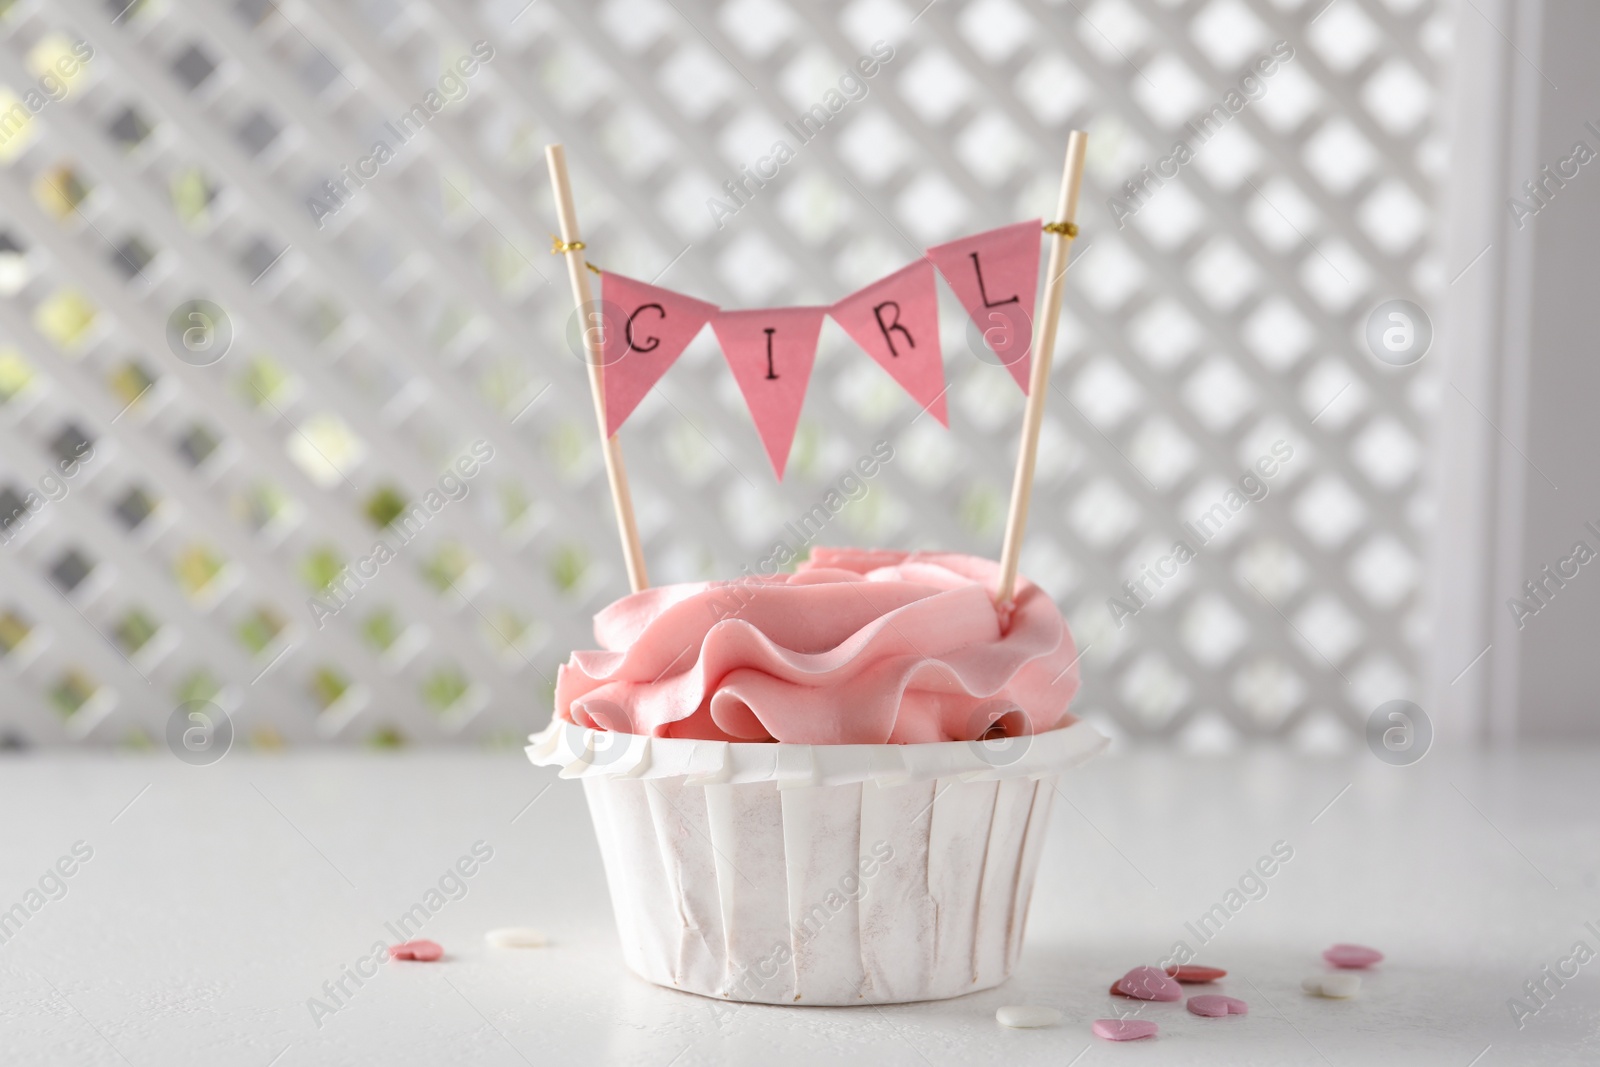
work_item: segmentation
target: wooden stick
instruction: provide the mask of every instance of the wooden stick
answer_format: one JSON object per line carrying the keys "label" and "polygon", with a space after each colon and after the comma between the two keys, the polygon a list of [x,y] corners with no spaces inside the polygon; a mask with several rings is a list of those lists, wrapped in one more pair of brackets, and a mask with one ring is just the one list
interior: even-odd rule
{"label": "wooden stick", "polygon": [[602,443],[602,450],[631,589],[638,592],[648,587],[644,558],[636,526],[630,491],[619,442],[615,436],[607,434],[599,328],[590,328],[588,318],[593,313],[591,293],[562,144],[546,145],[547,160],[563,242],[567,248],[564,254],[576,308],[584,320],[582,332],[593,404]]}
{"label": "wooden stick", "polygon": [[[1028,517],[1039,437],[1048,389],[1066,271],[1073,235],[1052,231],[1047,280],[1036,321],[1030,382],[1003,547],[997,601],[1001,606],[1013,600],[1021,543]],[[1069,137],[1054,223],[1074,223],[1086,153],[1087,133],[1075,130]]]}

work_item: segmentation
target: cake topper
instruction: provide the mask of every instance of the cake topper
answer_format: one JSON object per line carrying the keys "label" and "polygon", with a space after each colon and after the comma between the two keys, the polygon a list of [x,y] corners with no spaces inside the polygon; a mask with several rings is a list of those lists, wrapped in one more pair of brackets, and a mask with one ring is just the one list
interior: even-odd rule
{"label": "cake topper", "polygon": [[[748,310],[725,309],[623,276],[604,274],[601,303],[592,299],[585,261],[561,144],[547,145],[546,152],[560,226],[551,250],[567,260],[605,464],[632,591],[639,592],[648,584],[617,430],[709,321],[740,388],[777,477],[782,479],[810,378],[823,316],[830,316],[923,407],[948,427],[932,263],[958,297],[983,339],[1028,397],[1004,538],[996,603],[1004,612],[1014,596],[1021,540],[1027,521],[1039,439],[1071,243],[1078,233],[1075,217],[1088,135],[1071,131],[1056,210],[1051,221],[1012,224],[927,249],[924,258],[866,286],[829,307],[795,307]],[[1051,236],[1046,282],[1037,313],[1030,318],[1026,306],[1038,287],[1039,256],[1043,233]]]}

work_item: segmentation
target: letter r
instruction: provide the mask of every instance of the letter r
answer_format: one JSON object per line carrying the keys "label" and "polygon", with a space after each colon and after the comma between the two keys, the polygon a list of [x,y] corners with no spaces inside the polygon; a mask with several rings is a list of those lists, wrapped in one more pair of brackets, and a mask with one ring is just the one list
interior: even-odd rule
{"label": "letter r", "polygon": [[[893,336],[893,331],[899,331],[909,348],[915,349],[916,345],[914,339],[907,328],[900,323],[900,305],[895,301],[886,301],[873,307],[873,313],[888,346],[891,357],[898,357],[899,353],[896,348]],[[893,319],[886,322],[883,312],[886,307],[893,310]]]}

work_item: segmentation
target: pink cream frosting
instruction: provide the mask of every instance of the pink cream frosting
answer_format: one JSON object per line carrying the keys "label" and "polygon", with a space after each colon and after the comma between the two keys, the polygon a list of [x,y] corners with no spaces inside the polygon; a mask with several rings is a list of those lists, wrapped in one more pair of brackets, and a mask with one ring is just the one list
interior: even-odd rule
{"label": "pink cream frosting", "polygon": [[602,650],[576,650],[557,676],[555,706],[557,718],[591,728],[666,737],[815,744],[923,743],[1046,731],[1076,722],[1066,709],[1079,684],[1076,649],[1062,615],[1042,590],[1020,578],[1011,610],[998,612],[993,600],[999,568],[993,561],[958,554],[819,548],[792,574],[657,587],[622,598],[596,615],[595,633]]}

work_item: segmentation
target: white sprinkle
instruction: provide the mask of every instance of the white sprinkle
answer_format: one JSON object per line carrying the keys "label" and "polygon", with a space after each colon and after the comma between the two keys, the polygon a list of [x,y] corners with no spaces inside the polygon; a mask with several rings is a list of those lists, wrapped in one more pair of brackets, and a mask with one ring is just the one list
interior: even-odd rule
{"label": "white sprinkle", "polygon": [[1309,977],[1302,981],[1302,989],[1307,993],[1335,999],[1343,999],[1354,997],[1360,990],[1361,980],[1358,975],[1347,973],[1336,973]]}
{"label": "white sprinkle", "polygon": [[1323,978],[1321,984],[1322,996],[1341,999],[1352,997],[1357,994],[1361,986],[1361,978],[1355,974],[1342,973],[1328,975]]}
{"label": "white sprinkle", "polygon": [[548,940],[544,934],[536,929],[525,927],[508,927],[491,930],[485,934],[485,942],[492,947],[503,948],[533,948],[542,947],[548,944]]}
{"label": "white sprinkle", "polygon": [[1052,1008],[1030,1005],[1008,1005],[998,1009],[996,1013],[997,1022],[1005,1026],[1015,1028],[1032,1028],[1052,1026],[1060,1022],[1062,1013]]}

